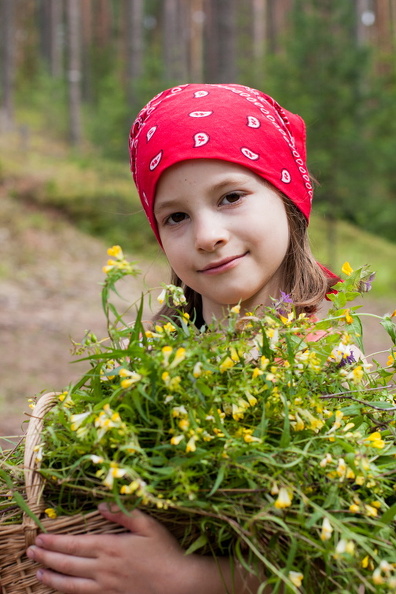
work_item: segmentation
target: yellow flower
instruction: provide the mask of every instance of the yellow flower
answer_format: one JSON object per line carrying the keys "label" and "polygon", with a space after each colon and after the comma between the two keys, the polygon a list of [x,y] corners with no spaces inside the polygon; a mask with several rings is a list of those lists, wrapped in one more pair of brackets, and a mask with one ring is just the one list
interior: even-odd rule
{"label": "yellow flower", "polygon": [[381,574],[381,570],[378,566],[374,571],[372,575],[373,582],[375,585],[379,585],[384,584],[385,581],[382,575]]}
{"label": "yellow flower", "polygon": [[141,486],[140,482],[138,480],[134,480],[128,485],[123,485],[120,490],[121,495],[122,494],[131,494],[137,491]]}
{"label": "yellow flower", "polygon": [[288,507],[291,506],[292,502],[292,495],[289,490],[284,487],[281,487],[279,491],[278,497],[274,504],[277,509],[283,509]]}
{"label": "yellow flower", "polygon": [[223,373],[229,369],[231,369],[235,364],[235,363],[231,358],[227,356],[224,361],[220,364],[219,369],[221,373]]}
{"label": "yellow flower", "polygon": [[127,473],[126,469],[124,469],[120,468],[118,464],[116,462],[112,461],[110,464],[110,468],[107,475],[103,481],[103,483],[107,488],[111,489],[113,485],[114,481],[114,478],[121,478]]}
{"label": "yellow flower", "polygon": [[181,419],[178,423],[178,425],[181,430],[186,431],[189,427],[189,423],[188,419]]}
{"label": "yellow flower", "polygon": [[234,362],[238,362],[240,359],[238,354],[235,348],[234,347],[230,347],[230,352],[231,358]]}
{"label": "yellow flower", "polygon": [[351,324],[353,323],[353,319],[351,315],[350,314],[350,310],[348,309],[346,309],[344,310],[345,320],[347,324]]}
{"label": "yellow flower", "polygon": [[170,441],[171,445],[177,445],[184,439],[184,435],[182,433],[181,435],[175,436],[172,437]]}
{"label": "yellow flower", "polygon": [[376,431],[367,436],[363,442],[364,445],[368,447],[373,447],[379,449],[381,449],[385,447],[385,442],[386,441],[382,440],[380,432]]}
{"label": "yellow flower", "polygon": [[372,506],[372,505],[365,504],[364,507],[366,514],[369,517],[377,517],[378,513],[378,509],[377,508]]}
{"label": "yellow flower", "polygon": [[303,578],[304,577],[302,573],[293,571],[289,571],[288,578],[289,576],[289,579],[293,584],[295,586],[298,588],[301,586]]}
{"label": "yellow flower", "polygon": [[251,394],[248,392],[247,391],[246,396],[247,400],[250,406],[252,407],[256,405],[258,401],[256,397],[255,397]]}
{"label": "yellow flower", "polygon": [[48,508],[44,510],[45,514],[51,519],[55,519],[57,518],[57,514],[55,509],[53,508]]}
{"label": "yellow flower", "polygon": [[163,330],[168,333],[174,332],[176,329],[174,325],[169,322],[163,326]]}
{"label": "yellow flower", "polygon": [[96,464],[101,463],[103,462],[103,458],[101,456],[95,455],[94,454],[90,456],[91,461]]}
{"label": "yellow flower", "polygon": [[113,246],[107,250],[108,255],[114,257],[118,259],[123,259],[124,257],[122,249],[119,245],[115,245]]}
{"label": "yellow flower", "polygon": [[193,371],[193,376],[196,378],[200,377],[202,373],[202,364],[201,362],[197,362],[194,366]]}
{"label": "yellow flower", "polygon": [[394,354],[390,354],[392,355],[389,355],[386,363],[387,366],[393,366],[395,363],[396,362]]}
{"label": "yellow flower", "polygon": [[353,541],[348,541],[345,539],[341,539],[337,544],[335,551],[336,555],[335,554],[336,558],[339,555],[346,554],[353,555],[355,551],[355,545]]}
{"label": "yellow flower", "polygon": [[359,506],[356,504],[351,504],[349,508],[349,511],[352,513],[358,513],[360,510]]}
{"label": "yellow flower", "polygon": [[194,436],[192,436],[187,443],[186,448],[186,453],[193,452],[197,451],[196,450],[196,444],[195,446],[196,437]]}
{"label": "yellow flower", "polygon": [[178,417],[189,414],[188,413],[187,410],[182,404],[181,406],[175,407],[172,410],[172,416],[174,417]]}
{"label": "yellow flower", "polygon": [[169,367],[169,368],[173,368],[175,367],[186,358],[186,349],[182,347],[178,348],[175,354],[175,356],[172,362]]}
{"label": "yellow flower", "polygon": [[128,388],[132,385],[136,383],[141,379],[141,375],[136,372],[127,370],[127,369],[122,368],[119,372],[119,376],[122,377],[127,378],[121,381],[121,386],[124,390]]}
{"label": "yellow flower", "polygon": [[247,443],[261,442],[261,439],[256,437],[252,435],[253,431],[252,429],[248,429],[244,428],[242,432],[244,441]]}
{"label": "yellow flower", "polygon": [[161,304],[163,304],[165,300],[166,294],[166,289],[163,289],[157,298],[157,301]]}
{"label": "yellow flower", "polygon": [[349,262],[345,261],[343,265],[341,269],[341,270],[345,275],[350,276],[353,271],[353,269],[350,265]]}
{"label": "yellow flower", "polygon": [[240,312],[240,305],[235,305],[237,306],[232,307],[230,310],[231,313],[236,314],[238,315]]}
{"label": "yellow flower", "polygon": [[90,411],[87,412],[78,414],[74,414],[70,416],[71,424],[71,430],[73,431],[77,431],[77,430],[83,422],[91,413]]}
{"label": "yellow flower", "polygon": [[263,375],[264,372],[258,368],[257,367],[253,370],[252,374],[252,378],[254,379],[261,375]]}
{"label": "yellow flower", "polygon": [[373,570],[373,563],[371,558],[367,555],[362,559],[361,563],[361,567],[365,569],[368,568],[372,570]]}
{"label": "yellow flower", "polygon": [[163,360],[164,365],[168,365],[169,361],[169,358],[173,350],[171,346],[165,346],[162,348],[162,352],[164,360],[164,362]]}
{"label": "yellow flower", "polygon": [[322,468],[326,467],[329,462],[330,464],[333,460],[333,459],[330,453],[326,453],[326,455],[321,461],[319,464]]}
{"label": "yellow flower", "polygon": [[329,520],[326,516],[323,520],[321,533],[320,535],[321,541],[325,541],[330,539],[333,531],[333,529]]}

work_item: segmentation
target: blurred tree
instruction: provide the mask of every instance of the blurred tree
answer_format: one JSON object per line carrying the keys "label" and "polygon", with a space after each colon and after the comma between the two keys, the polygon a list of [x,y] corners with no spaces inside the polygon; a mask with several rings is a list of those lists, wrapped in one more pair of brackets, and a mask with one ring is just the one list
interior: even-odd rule
{"label": "blurred tree", "polygon": [[164,0],[163,5],[163,35],[164,71],[165,79],[173,84],[178,84],[184,82],[188,79],[188,31],[189,13],[186,0]]}
{"label": "blurred tree", "polygon": [[206,32],[206,54],[205,58],[206,66],[206,80],[209,82],[220,83],[230,83],[238,81],[237,54],[237,0],[212,0],[207,6],[207,15],[208,13]]}
{"label": "blurred tree", "polygon": [[63,25],[63,0],[43,0],[38,5],[38,17],[40,32],[40,44],[41,56],[49,71],[52,77],[58,78],[62,75],[63,67],[63,45],[62,41]]}
{"label": "blurred tree", "polygon": [[205,21],[204,0],[191,0],[190,5],[190,63],[189,67],[190,73],[190,80],[197,83],[203,82],[204,78],[203,47],[203,37]]}
{"label": "blurred tree", "polygon": [[143,72],[143,61],[144,43],[143,30],[144,4],[143,0],[126,0],[125,5],[125,21],[126,25],[124,34],[126,39],[126,81],[127,97],[130,105],[136,104],[136,95],[135,88]]}
{"label": "blurred tree", "polygon": [[81,21],[80,4],[79,0],[66,0],[67,37],[68,43],[68,85],[69,107],[70,135],[70,141],[73,146],[77,147],[81,145],[82,137],[81,106],[81,48],[80,27]]}
{"label": "blurred tree", "polygon": [[16,7],[15,0],[0,0],[0,21],[1,65],[1,100],[0,127],[7,129],[12,126],[14,118],[14,102],[13,98],[14,90],[15,66],[15,9]]}

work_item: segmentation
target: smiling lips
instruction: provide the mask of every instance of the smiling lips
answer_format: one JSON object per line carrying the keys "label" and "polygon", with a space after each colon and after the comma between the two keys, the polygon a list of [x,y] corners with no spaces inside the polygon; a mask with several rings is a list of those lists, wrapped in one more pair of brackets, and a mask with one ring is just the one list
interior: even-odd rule
{"label": "smiling lips", "polygon": [[216,274],[228,271],[239,263],[237,262],[242,258],[246,256],[247,252],[237,256],[235,256],[228,258],[222,260],[214,263],[209,264],[208,266],[198,271],[198,272],[206,274]]}

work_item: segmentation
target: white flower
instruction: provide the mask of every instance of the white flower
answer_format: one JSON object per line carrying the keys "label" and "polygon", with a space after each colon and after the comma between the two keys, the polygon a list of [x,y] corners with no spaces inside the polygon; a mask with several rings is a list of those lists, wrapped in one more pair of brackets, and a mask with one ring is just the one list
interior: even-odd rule
{"label": "white flower", "polygon": [[323,520],[321,533],[320,537],[322,541],[325,541],[330,539],[333,531],[333,529],[327,517],[326,516]]}

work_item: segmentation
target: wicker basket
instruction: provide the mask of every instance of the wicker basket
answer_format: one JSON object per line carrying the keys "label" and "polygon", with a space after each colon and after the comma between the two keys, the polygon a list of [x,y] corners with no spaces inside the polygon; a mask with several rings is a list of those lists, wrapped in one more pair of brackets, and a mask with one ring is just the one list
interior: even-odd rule
{"label": "wicker basket", "polygon": [[[31,418],[26,435],[24,459],[26,499],[31,510],[37,515],[48,532],[70,534],[94,533],[99,534],[124,532],[125,528],[104,519],[99,512],[59,517],[55,519],[43,518],[43,512],[46,506],[42,498],[44,483],[42,477],[37,471],[37,466],[35,448],[40,442],[44,416],[53,405],[56,393],[48,393],[41,397],[34,409],[34,414]],[[36,578],[36,573],[39,565],[26,556],[26,548],[33,543],[39,531],[38,527],[29,516],[24,515],[21,524],[0,524],[0,594],[50,594],[56,591],[40,583]]]}

